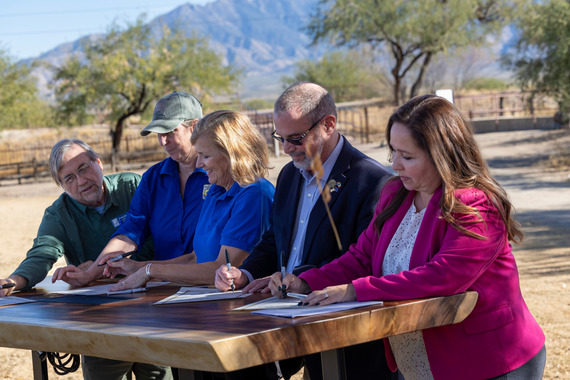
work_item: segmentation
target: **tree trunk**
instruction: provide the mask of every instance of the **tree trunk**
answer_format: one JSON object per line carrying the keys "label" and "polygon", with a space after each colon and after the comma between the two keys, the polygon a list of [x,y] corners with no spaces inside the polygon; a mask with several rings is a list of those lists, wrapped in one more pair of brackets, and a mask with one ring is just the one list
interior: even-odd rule
{"label": "tree trunk", "polygon": [[416,96],[423,81],[427,67],[428,67],[431,60],[432,54],[431,52],[427,52],[421,67],[420,68],[418,75],[415,81],[410,90],[410,99],[411,99]]}
{"label": "tree trunk", "polygon": [[116,172],[118,168],[118,154],[120,150],[120,144],[122,139],[124,122],[128,116],[122,115],[117,121],[115,125],[114,131],[112,133],[112,141],[111,164],[111,168],[113,172]]}
{"label": "tree trunk", "polygon": [[393,94],[394,100],[394,104],[395,106],[399,106],[400,100],[400,92],[401,80],[398,76],[394,76]]}
{"label": "tree trunk", "polygon": [[395,64],[391,71],[392,75],[394,79],[393,89],[394,105],[399,107],[400,99],[401,78],[400,72],[403,62],[403,58],[401,54],[401,50],[399,46],[392,44],[392,52],[395,60]]}

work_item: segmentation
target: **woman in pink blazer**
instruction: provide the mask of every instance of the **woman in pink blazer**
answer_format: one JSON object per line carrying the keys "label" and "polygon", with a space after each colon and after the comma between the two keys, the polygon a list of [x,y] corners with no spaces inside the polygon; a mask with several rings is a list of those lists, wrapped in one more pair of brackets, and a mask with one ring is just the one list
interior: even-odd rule
{"label": "woman in pink blazer", "polygon": [[512,206],[505,191],[491,176],[468,124],[454,106],[442,98],[430,94],[409,100],[390,117],[386,134],[397,176],[385,185],[372,222],[346,254],[325,266],[305,272],[298,277],[288,274],[282,281],[279,273],[273,276],[269,287],[275,295],[280,295],[281,284],[293,292],[313,292],[304,300],[306,304],[377,300],[398,300],[451,295],[474,289],[479,295],[475,309],[463,322],[392,337],[385,340],[387,360],[392,370],[399,369],[406,379],[541,379],[545,364],[544,334],[526,306],[521,294],[517,268],[509,241],[520,242],[523,236],[520,226],[511,216]]}

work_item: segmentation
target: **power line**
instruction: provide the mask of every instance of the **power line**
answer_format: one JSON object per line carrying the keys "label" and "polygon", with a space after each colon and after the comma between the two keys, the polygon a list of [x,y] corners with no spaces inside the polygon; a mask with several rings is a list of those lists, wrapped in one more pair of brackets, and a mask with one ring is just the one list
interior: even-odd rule
{"label": "power line", "polygon": [[[92,29],[88,29],[46,30],[29,31],[13,32],[0,32],[0,38],[3,36],[20,36],[29,35],[48,34],[71,33],[106,33],[106,31],[101,31],[101,27],[96,30]],[[273,20],[277,20],[286,19],[290,16],[281,17],[276,16],[274,17],[270,17],[248,18],[247,19],[248,22],[265,22]],[[197,21],[192,23],[195,25],[204,24],[208,23],[211,24],[217,22],[207,21]],[[223,23],[229,22],[243,20],[243,18],[237,18],[233,19],[225,19],[219,22],[225,22]],[[295,17],[296,20],[304,20],[309,19],[308,15],[307,17]]]}
{"label": "power line", "polygon": [[[20,37],[29,38],[45,35],[56,36],[56,35],[63,36],[68,40],[75,40],[91,34],[105,34],[109,32],[110,24],[106,25],[91,26],[83,25],[85,28],[60,28],[63,26],[61,22],[53,29],[30,30],[28,26],[39,24],[37,23],[20,23],[15,19],[23,16],[29,18],[36,16],[46,16],[46,19],[55,15],[74,15],[72,16],[99,13],[111,13],[108,15],[115,18],[115,23],[128,23],[128,19],[132,19],[136,15],[115,14],[126,11],[139,11],[139,14],[145,13],[150,14],[152,18],[164,16],[165,14],[185,5],[178,2],[174,3],[160,4],[160,6],[145,6],[141,7],[135,6],[112,7],[83,9],[71,9],[55,11],[56,10],[37,11],[29,13],[17,12],[6,14],[0,14],[0,20],[2,23],[15,22],[22,26],[26,25],[28,28],[21,30],[17,28],[13,28],[4,32],[0,30],[0,47],[9,40]],[[244,18],[236,17],[232,20],[227,18],[223,20],[218,20],[217,23],[221,23],[245,21],[252,24],[265,22],[286,21],[294,16],[282,15],[276,15],[273,17],[248,17]],[[197,27],[199,24],[216,23],[216,21],[196,20],[192,24]],[[299,22],[304,19],[308,18],[308,16],[296,16],[295,21]],[[64,41],[53,45],[58,45],[66,42]],[[121,22],[121,18],[126,19]],[[162,8],[165,11],[161,13]]]}
{"label": "power line", "polygon": [[[117,8],[98,8],[78,10],[49,11],[41,12],[32,12],[5,14],[0,14],[0,18],[17,17],[21,17],[40,16],[45,15],[68,14],[91,14],[95,12],[108,12],[112,11],[133,10],[137,10],[137,7],[119,7]],[[150,7],[144,7],[145,10],[159,9],[164,8],[175,6],[179,6],[184,5],[179,2],[175,4],[164,4],[160,6]]]}
{"label": "power line", "polygon": [[[35,16],[66,15],[75,15],[127,11],[140,11],[139,15],[151,10],[164,9],[170,10],[174,7],[181,6],[180,2],[172,3],[163,4],[160,6],[153,6],[141,8],[137,7],[122,7],[100,8],[83,9],[50,11],[0,14],[0,19],[23,17],[29,18]],[[9,32],[0,32],[0,37],[9,37],[46,34],[81,33],[91,34],[92,33],[105,33],[106,27],[100,28],[78,29],[66,29],[44,30]]]}
{"label": "power line", "polygon": [[20,36],[29,35],[48,34],[71,33],[85,33],[89,34],[96,33],[105,33],[98,30],[96,31],[92,29],[78,30],[80,29],[68,30],[46,30],[30,31],[10,33],[0,33],[0,37],[5,36]]}

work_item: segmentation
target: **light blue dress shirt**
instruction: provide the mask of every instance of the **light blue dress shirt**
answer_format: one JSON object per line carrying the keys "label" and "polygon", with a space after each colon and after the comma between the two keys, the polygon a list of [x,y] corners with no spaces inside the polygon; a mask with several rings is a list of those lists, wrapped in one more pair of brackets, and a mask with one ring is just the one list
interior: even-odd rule
{"label": "light blue dress shirt", "polygon": [[[286,269],[288,273],[292,273],[294,268],[302,264],[304,242],[311,212],[317,201],[321,200],[319,189],[316,178],[310,171],[301,169],[300,172],[304,179],[304,183],[302,187],[301,194],[297,210],[297,222],[294,228],[293,238],[294,238]],[[322,164],[323,174],[320,180],[320,188],[324,189],[333,168],[342,149],[344,142],[344,137],[341,136],[336,146],[326,161]]]}

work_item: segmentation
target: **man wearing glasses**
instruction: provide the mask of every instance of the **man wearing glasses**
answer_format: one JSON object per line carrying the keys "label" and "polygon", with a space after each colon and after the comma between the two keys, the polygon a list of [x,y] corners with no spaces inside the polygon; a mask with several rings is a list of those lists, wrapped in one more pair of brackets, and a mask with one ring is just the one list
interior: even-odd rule
{"label": "man wearing glasses", "polygon": [[[46,209],[32,248],[28,252],[26,258],[7,279],[0,279],[0,284],[15,284],[11,287],[0,289],[0,296],[6,296],[15,290],[28,290],[44,279],[54,264],[60,257],[65,256],[68,265],[79,267],[90,266],[100,253],[116,230],[126,218],[130,203],[141,178],[137,173],[121,173],[103,176],[103,165],[99,156],[88,144],[76,139],[65,139],[58,142],[52,149],[49,160],[50,172],[56,184],[62,187],[64,192],[53,204]],[[171,368],[149,364],[125,362],[86,356],[82,356],[83,376],[87,379],[122,379],[130,371],[136,374],[137,379],[172,379]],[[149,260],[153,259],[152,238],[137,252],[136,260]]]}
{"label": "man wearing glasses", "polygon": [[[263,236],[260,242],[241,266],[228,271],[227,266],[221,267],[216,274],[216,287],[223,291],[229,290],[232,283],[245,292],[268,291],[269,276],[279,270],[281,259],[288,273],[298,274],[311,268],[322,266],[344,253],[371,221],[382,185],[392,174],[385,168],[353,147],[336,129],[337,113],[336,105],[327,90],[317,84],[302,82],[291,86],[278,98],[274,106],[274,119],[275,129],[272,136],[283,144],[283,151],[293,159],[281,171],[277,180],[270,228]],[[383,350],[382,341],[346,348],[347,373],[350,379],[388,379],[391,375],[382,354]],[[328,204],[340,238],[342,249],[338,247],[325,207],[320,195],[316,177],[311,168],[312,158],[319,153],[324,174],[319,179],[321,186],[332,196]],[[312,380],[322,378],[319,354],[305,358]],[[301,367],[290,364],[299,360],[280,362],[285,379]]]}

